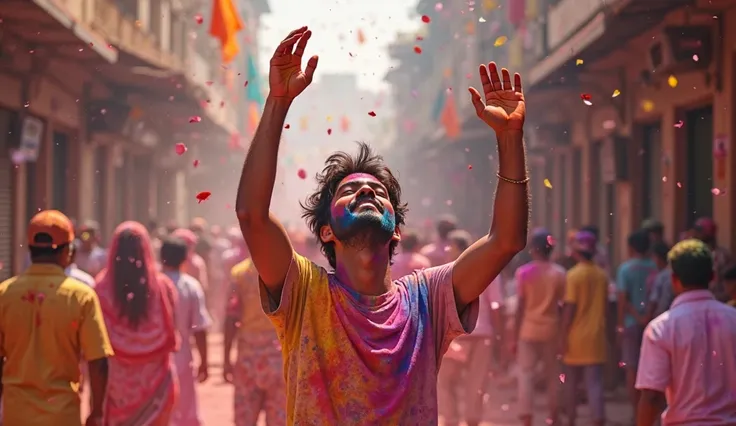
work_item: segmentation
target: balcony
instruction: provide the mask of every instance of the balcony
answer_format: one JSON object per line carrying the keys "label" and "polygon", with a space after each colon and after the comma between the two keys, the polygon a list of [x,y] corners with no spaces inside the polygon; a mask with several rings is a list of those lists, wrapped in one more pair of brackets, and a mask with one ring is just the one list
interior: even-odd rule
{"label": "balcony", "polygon": [[120,50],[136,57],[158,68],[174,70],[183,70],[183,58],[162,49],[161,44],[155,34],[143,29],[141,23],[127,14],[123,14],[116,4],[110,0],[83,0],[90,3],[93,11],[92,28],[105,35],[106,39]]}
{"label": "balcony", "polygon": [[551,51],[567,40],[600,12],[605,9],[615,8],[620,3],[628,0],[610,0],[603,2],[600,0],[562,0],[551,8],[548,14],[547,36],[548,48]]}

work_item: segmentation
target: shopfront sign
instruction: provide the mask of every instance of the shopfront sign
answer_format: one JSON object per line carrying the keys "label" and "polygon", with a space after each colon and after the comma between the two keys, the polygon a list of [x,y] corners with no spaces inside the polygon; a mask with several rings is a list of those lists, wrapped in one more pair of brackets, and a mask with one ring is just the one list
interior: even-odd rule
{"label": "shopfront sign", "polygon": [[44,131],[44,126],[43,121],[35,117],[27,116],[23,119],[19,149],[13,154],[13,159],[22,159],[22,162],[35,162],[38,157],[41,143],[42,143]]}

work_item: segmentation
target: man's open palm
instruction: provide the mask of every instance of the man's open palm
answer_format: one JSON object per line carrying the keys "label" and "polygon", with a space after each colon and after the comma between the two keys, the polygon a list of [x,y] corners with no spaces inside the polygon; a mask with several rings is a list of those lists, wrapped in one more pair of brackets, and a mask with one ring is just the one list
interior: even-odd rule
{"label": "man's open palm", "polygon": [[305,26],[293,31],[280,43],[270,61],[269,83],[270,87],[270,96],[292,100],[302,92],[312,81],[319,57],[313,56],[309,59],[305,69],[301,67],[302,58],[309,39],[312,33]]}
{"label": "man's open palm", "polygon": [[524,97],[522,91],[521,78],[518,73],[514,74],[513,86],[509,71],[504,68],[500,79],[496,64],[492,61],[487,67],[483,64],[479,66],[479,71],[484,94],[485,102],[478,91],[474,87],[469,88],[472,102],[478,116],[498,133],[509,130],[522,130],[526,114]]}

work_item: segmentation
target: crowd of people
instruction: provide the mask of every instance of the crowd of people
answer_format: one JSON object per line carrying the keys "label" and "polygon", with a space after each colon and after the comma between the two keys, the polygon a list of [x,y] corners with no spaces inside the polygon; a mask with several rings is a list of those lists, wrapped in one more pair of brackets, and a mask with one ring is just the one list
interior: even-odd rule
{"label": "crowd of people", "polygon": [[517,367],[519,419],[525,425],[532,425],[536,390],[546,390],[549,424],[575,425],[580,403],[588,404],[592,425],[606,423],[604,391],[622,368],[637,426],[653,426],[662,414],[663,425],[736,425],[736,271],[727,252],[716,244],[716,223],[705,217],[673,248],[666,244],[662,225],[650,220],[628,237],[629,257],[613,272],[597,228],[590,226],[569,233],[565,252],[557,257],[555,236],[541,227],[528,232],[529,202],[523,136],[525,109],[520,77],[491,63],[478,68],[484,95],[471,87],[470,97],[477,114],[496,134],[500,163],[494,209],[488,233],[475,239],[450,216],[438,218],[435,235],[427,238],[411,230],[398,181],[379,155],[362,143],[356,156],[340,151],[329,157],[317,180],[318,188],[301,206],[311,235],[286,229],[270,211],[280,137],[291,102],[310,84],[318,60],[312,56],[303,72],[300,61],[312,32],[303,26],[287,36],[271,58],[271,92],[245,162],[236,201],[238,227],[225,232],[197,218],[188,228],[148,226],[133,221],[120,224],[104,249],[98,225],[88,221],[78,227],[60,211],[42,210],[28,224],[29,265],[22,273],[0,284],[0,362],[3,423],[10,426],[80,424],[79,388],[89,386],[92,401],[87,426],[200,426],[195,384],[209,379],[208,330],[224,331],[223,376],[234,388],[234,425],[253,426],[263,411],[268,425],[400,425],[481,424],[486,398],[501,376]]}

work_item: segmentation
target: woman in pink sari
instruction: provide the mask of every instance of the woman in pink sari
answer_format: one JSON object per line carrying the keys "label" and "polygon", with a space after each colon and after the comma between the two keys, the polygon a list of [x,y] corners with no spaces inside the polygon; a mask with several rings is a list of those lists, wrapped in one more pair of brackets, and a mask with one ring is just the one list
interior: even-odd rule
{"label": "woman in pink sari", "polygon": [[109,375],[104,412],[106,426],[168,426],[170,416],[178,394],[178,386],[170,355],[179,347],[174,317],[176,302],[176,293],[172,283],[166,276],[158,272],[149,235],[145,227],[138,222],[124,222],[116,229],[110,249],[107,266],[98,276],[96,287],[108,332],[115,354],[109,361]]}

